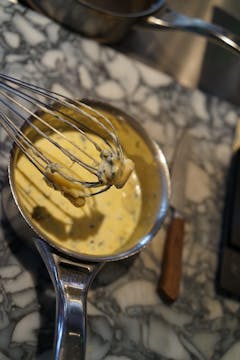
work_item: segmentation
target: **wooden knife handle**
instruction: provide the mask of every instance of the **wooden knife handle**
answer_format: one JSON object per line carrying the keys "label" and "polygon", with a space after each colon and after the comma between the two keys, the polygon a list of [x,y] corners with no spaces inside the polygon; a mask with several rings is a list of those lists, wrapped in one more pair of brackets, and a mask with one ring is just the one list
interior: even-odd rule
{"label": "wooden knife handle", "polygon": [[159,294],[168,302],[174,302],[178,298],[180,290],[180,284],[182,269],[182,254],[183,246],[184,224],[184,219],[179,217],[172,217],[172,219],[167,232],[163,257],[162,272],[158,284],[157,289]]}

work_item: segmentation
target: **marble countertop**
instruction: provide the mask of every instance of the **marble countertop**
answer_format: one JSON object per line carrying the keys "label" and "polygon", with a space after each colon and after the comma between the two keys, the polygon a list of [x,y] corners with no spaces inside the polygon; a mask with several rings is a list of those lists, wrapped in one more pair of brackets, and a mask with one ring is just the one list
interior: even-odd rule
{"label": "marble countertop", "polygon": [[[214,97],[207,96],[199,91],[191,91],[180,86],[169,77],[108,48],[70,32],[50,20],[8,0],[2,0],[0,7],[0,53],[1,71],[34,83],[78,98],[82,96],[96,98],[106,101],[133,114],[160,145],[170,164],[174,149],[184,130],[188,129],[192,134],[194,141],[187,177],[186,233],[184,239],[183,270],[180,298],[170,306],[163,303],[156,292],[156,284],[161,271],[161,262],[166,228],[169,221],[168,216],[158,234],[147,248],[131,263],[118,264],[114,279],[110,278],[107,270],[94,283],[88,297],[88,360],[154,360],[158,359],[189,360],[238,360],[240,351],[240,303],[215,293],[215,280],[220,238],[225,178],[231,154],[231,147],[239,109]],[[50,359],[53,339],[55,310],[53,288],[39,255],[19,238],[6,221],[0,208],[1,225],[0,230],[0,360],[17,359]],[[0,127],[0,189],[4,188],[10,143],[4,131]]]}

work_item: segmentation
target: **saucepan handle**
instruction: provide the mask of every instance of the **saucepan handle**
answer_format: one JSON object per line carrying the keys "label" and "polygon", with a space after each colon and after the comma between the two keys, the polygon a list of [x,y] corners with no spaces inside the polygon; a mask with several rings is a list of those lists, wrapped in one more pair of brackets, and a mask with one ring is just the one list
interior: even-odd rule
{"label": "saucepan handle", "polygon": [[56,254],[53,251],[45,242],[38,238],[34,240],[40,253],[47,268],[55,288],[56,296],[56,314],[55,335],[54,360],[84,360],[86,351],[86,311],[87,295],[88,289],[94,277],[103,265],[103,263],[82,263],[71,261]]}
{"label": "saucepan handle", "polygon": [[186,16],[182,14],[176,12],[168,8],[167,8],[162,12],[160,17],[152,16],[147,17],[141,20],[138,25],[152,29],[152,28],[164,30],[180,30],[197,34],[206,37],[239,55],[240,51],[240,36],[234,34],[222,27],[214,24],[212,24],[200,19]]}

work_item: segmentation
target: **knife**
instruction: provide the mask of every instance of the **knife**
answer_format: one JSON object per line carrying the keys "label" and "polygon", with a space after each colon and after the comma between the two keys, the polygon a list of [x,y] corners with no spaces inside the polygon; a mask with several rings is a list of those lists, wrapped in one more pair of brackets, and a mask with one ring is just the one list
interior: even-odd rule
{"label": "knife", "polygon": [[184,226],[185,222],[184,215],[184,208],[186,200],[185,193],[188,161],[191,150],[191,143],[192,139],[189,132],[185,132],[181,139],[176,151],[171,169],[171,191],[172,191],[170,200],[171,216],[170,223],[167,231],[163,255],[162,270],[160,278],[157,287],[159,295],[167,302],[173,302],[178,298],[180,291],[180,284],[182,269],[182,254],[183,248]]}
{"label": "knife", "polygon": [[228,295],[228,294],[240,297],[240,283],[239,279],[240,267],[240,222],[239,218],[240,210],[240,120],[238,120],[235,133],[235,138],[233,144],[233,151],[227,178],[225,202],[222,224],[221,242],[219,267],[217,281],[218,290],[223,291]]}

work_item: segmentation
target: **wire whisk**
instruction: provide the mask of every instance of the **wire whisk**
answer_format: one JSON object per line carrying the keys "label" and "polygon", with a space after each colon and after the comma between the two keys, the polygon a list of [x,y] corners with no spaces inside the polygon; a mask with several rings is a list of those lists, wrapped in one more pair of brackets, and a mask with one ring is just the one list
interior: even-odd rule
{"label": "wire whisk", "polygon": [[[85,202],[85,198],[106,191],[113,185],[120,188],[124,185],[133,169],[133,164],[131,160],[125,158],[116,130],[109,118],[103,113],[81,101],[71,99],[62,95],[4,74],[0,74],[0,123],[22,152],[41,173],[49,185],[60,191],[77,206],[81,206]],[[77,173],[72,173],[65,165],[54,162],[47,152],[39,149],[35,144],[35,138],[44,138],[73,163],[78,165],[92,176],[91,180],[82,179]],[[66,135],[69,130],[77,132],[83,141],[76,142]],[[94,156],[89,153],[83,144],[87,143],[94,148]],[[70,145],[64,147],[63,143]],[[18,125],[24,123],[24,126]]]}

